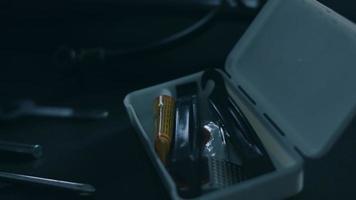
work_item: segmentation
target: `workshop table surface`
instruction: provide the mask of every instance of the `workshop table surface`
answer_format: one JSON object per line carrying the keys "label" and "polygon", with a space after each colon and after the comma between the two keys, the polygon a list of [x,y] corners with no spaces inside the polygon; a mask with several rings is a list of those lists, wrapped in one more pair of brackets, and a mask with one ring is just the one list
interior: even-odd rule
{"label": "workshop table surface", "polygon": [[[86,63],[75,67],[55,65],[53,61],[53,54],[57,47],[63,44],[88,47],[107,44],[111,48],[116,46],[123,47],[139,44],[159,38],[181,29],[198,19],[200,15],[185,17],[172,15],[165,17],[157,15],[145,17],[132,14],[131,17],[120,17],[111,19],[96,17],[94,21],[74,18],[73,20],[53,18],[45,19],[32,18],[29,22],[19,17],[5,24],[0,49],[0,86],[1,102],[19,99],[33,99],[39,104],[68,106],[83,109],[106,109],[111,112],[109,118],[104,120],[90,121],[47,119],[24,119],[12,122],[2,122],[0,126],[0,140],[39,144],[43,145],[44,155],[41,159],[32,162],[6,161],[0,162],[0,169],[3,171],[92,184],[98,189],[92,199],[165,199],[170,198],[163,185],[128,118],[123,102],[125,95],[131,91],[197,72],[208,67],[218,67],[223,68],[226,57],[248,26],[251,21],[225,17],[218,18],[206,31],[174,48],[161,52],[137,57],[112,59],[106,62]],[[353,123],[328,154],[322,158],[313,160],[305,158],[305,183],[303,191],[291,199],[341,199],[356,195],[354,187],[356,161],[354,153],[356,144],[355,123]],[[59,191],[23,186],[0,185],[0,199],[83,199],[88,198]],[[352,20],[356,20],[356,4],[345,0],[339,1],[322,1]]]}

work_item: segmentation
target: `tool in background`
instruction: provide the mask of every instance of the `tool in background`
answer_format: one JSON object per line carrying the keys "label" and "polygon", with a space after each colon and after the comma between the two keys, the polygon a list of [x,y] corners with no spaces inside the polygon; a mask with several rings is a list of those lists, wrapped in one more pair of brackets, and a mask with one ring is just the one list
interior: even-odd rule
{"label": "tool in background", "polygon": [[[52,179],[30,176],[20,174],[4,172],[0,171],[0,182],[9,183],[17,185],[29,185],[39,187],[43,187],[63,190],[76,192],[82,195],[90,195],[94,193],[96,189],[92,185],[65,181]],[[40,158],[42,155],[42,147],[39,145],[35,145],[16,143],[10,142],[0,141],[0,159],[4,161],[8,158],[19,160],[36,159]]]}
{"label": "tool in background", "polygon": [[94,120],[99,119],[103,119],[107,118],[109,114],[107,111],[95,110],[90,110],[86,111],[76,110],[72,108],[64,107],[58,107],[42,106],[36,105],[33,101],[29,100],[24,100],[22,101],[16,102],[5,105],[0,108],[0,120],[12,120],[17,119],[23,117],[46,117],[63,118],[84,119],[88,119],[88,120],[92,119]]}
{"label": "tool in background", "polygon": [[0,159],[7,158],[19,160],[17,159],[25,159],[23,160],[32,159],[37,159],[41,157],[43,153],[42,150],[42,146],[37,144],[36,145],[19,143],[10,142],[0,141]]}
{"label": "tool in background", "polygon": [[163,163],[166,164],[168,155],[170,150],[174,124],[174,117],[175,101],[172,96],[165,95],[161,95],[156,98],[154,102],[154,116],[155,132],[154,130],[155,138],[155,148],[156,152]]}
{"label": "tool in background", "polygon": [[30,176],[19,174],[4,172],[0,172],[0,181],[2,182],[20,184],[30,185],[40,187],[59,189],[76,192],[83,195],[89,195],[93,194],[96,190],[92,185],[80,183],[57,180],[38,177]]}
{"label": "tool in background", "polygon": [[[102,119],[108,117],[108,112],[104,111],[78,111],[71,108],[59,107],[39,106],[30,100],[26,100],[0,106],[0,120],[6,121],[13,120],[23,117],[48,117],[82,119]],[[11,183],[15,185],[27,185],[51,188],[77,192],[81,194],[91,194],[95,192],[95,188],[91,185],[58,180],[44,178],[24,175],[14,173],[2,172],[0,170],[0,182]],[[42,155],[42,147],[39,145],[24,144],[11,142],[0,141],[0,159],[3,161],[8,159],[26,161],[30,159],[39,159]]]}
{"label": "tool in background", "polygon": [[224,1],[226,0],[218,0],[219,2],[215,7],[200,19],[194,23],[190,26],[178,32],[163,38],[156,41],[149,42],[138,47],[133,47],[128,49],[114,48],[115,49],[97,47],[91,48],[81,48],[79,49],[67,47],[60,47],[55,54],[55,62],[61,66],[64,65],[72,65],[80,63],[88,63],[98,61],[102,61],[109,58],[123,58],[131,56],[144,55],[150,53],[159,52],[173,46],[185,41],[198,34],[203,30],[207,28],[213,21],[218,15],[225,4]]}
{"label": "tool in background", "polygon": [[240,155],[242,162],[242,168],[244,176],[248,179],[254,177],[267,173],[275,169],[271,160],[256,133],[247,119],[243,114],[236,104],[234,104],[226,89],[224,80],[221,74],[215,70],[206,70],[203,75],[202,80],[202,85],[205,86],[209,80],[214,81],[215,85],[213,92],[209,95],[209,102],[212,110],[221,122],[229,140],[234,147],[238,155]]}
{"label": "tool in background", "polygon": [[[205,1],[199,0],[172,0],[168,1],[164,0],[126,0],[123,4],[130,7],[134,5],[135,6],[146,8],[144,9],[140,9],[140,14],[145,13],[144,10],[149,12],[145,14],[151,14],[153,8],[155,14],[159,13],[170,14],[174,13],[178,11],[178,15],[184,16],[182,13],[186,14],[190,12],[194,13],[198,13],[209,8],[209,11],[202,17],[191,25],[184,29],[155,41],[145,43],[141,45],[129,48],[111,47],[98,47],[92,46],[91,48],[60,46],[54,55],[54,60],[56,64],[63,67],[74,66],[77,64],[90,63],[111,59],[124,59],[128,57],[145,55],[160,52],[169,48],[172,48],[193,38],[205,31],[214,23],[215,19],[223,14],[229,18],[236,17],[240,20],[244,20],[249,21],[255,17],[264,4],[266,0],[209,0]],[[126,8],[124,12],[128,12]],[[117,2],[123,3],[120,1],[114,1]]]}
{"label": "tool in background", "polygon": [[169,169],[177,184],[179,193],[182,197],[189,198],[195,197],[201,194],[200,156],[201,148],[201,133],[198,115],[198,99],[196,95],[191,96],[179,97],[176,102],[176,122],[173,146],[171,152],[171,156]]}

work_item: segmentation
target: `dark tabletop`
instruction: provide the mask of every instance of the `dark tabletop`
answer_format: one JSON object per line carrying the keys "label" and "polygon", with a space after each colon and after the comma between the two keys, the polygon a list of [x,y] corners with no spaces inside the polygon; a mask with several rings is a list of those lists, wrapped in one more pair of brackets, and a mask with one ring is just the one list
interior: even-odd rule
{"label": "dark tabletop", "polygon": [[[98,189],[93,199],[167,199],[168,195],[130,123],[122,103],[125,95],[131,91],[199,71],[207,67],[223,67],[226,56],[251,22],[250,18],[235,18],[231,13],[220,17],[202,33],[165,51],[128,58],[116,58],[73,66],[59,65],[54,60],[53,55],[60,46],[122,48],[143,44],[148,41],[152,41],[180,30],[188,26],[201,17],[206,12],[206,8],[194,12],[190,10],[168,12],[140,8],[127,10],[121,6],[110,4],[96,6],[95,1],[89,1],[90,5],[83,1],[77,1],[74,5],[52,0],[53,4],[37,1],[32,4],[27,1],[5,1],[1,9],[0,58],[0,88],[1,102],[22,99],[33,99],[40,104],[68,106],[85,109],[108,109],[111,115],[107,120],[91,121],[80,121],[45,119],[24,119],[13,122],[0,124],[0,140],[42,144],[44,149],[44,157],[34,162],[8,161],[0,162],[0,170],[31,175],[93,184]],[[327,155],[320,159],[315,160],[305,159],[305,185],[302,193],[292,199],[341,199],[356,195],[354,187],[356,162],[354,153],[356,144],[355,126],[351,126]],[[39,189],[35,187],[9,186],[0,187],[0,199],[77,199],[84,198],[58,191]],[[324,3],[352,20],[356,20],[356,4],[346,0],[323,0]]]}

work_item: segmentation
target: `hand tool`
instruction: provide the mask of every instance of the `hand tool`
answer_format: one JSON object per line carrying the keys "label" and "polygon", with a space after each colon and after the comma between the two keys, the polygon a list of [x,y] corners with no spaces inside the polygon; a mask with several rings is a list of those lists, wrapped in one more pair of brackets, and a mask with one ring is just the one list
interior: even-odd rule
{"label": "hand tool", "polygon": [[209,139],[204,146],[203,155],[204,160],[207,166],[206,176],[208,181],[202,187],[204,191],[209,191],[224,188],[237,183],[243,180],[243,174],[241,170],[241,162],[236,158],[235,153],[231,155],[230,150],[230,143],[226,140],[224,130],[221,126],[212,121],[205,123],[204,127],[204,131],[209,135]]}
{"label": "hand tool", "polygon": [[0,158],[7,157],[5,158],[10,158],[15,159],[13,158],[30,159],[37,159],[41,157],[43,152],[42,151],[42,146],[37,144],[34,145],[30,144],[16,143],[14,142],[0,141]]}
{"label": "hand tool", "polygon": [[192,96],[187,96],[176,99],[176,118],[174,140],[171,152],[171,157],[169,167],[171,173],[177,183],[180,195],[183,197],[188,198],[199,196],[201,192],[201,176],[199,172],[200,168],[201,138],[201,133],[198,115],[197,95]]}
{"label": "hand tool", "polygon": [[0,108],[0,120],[12,120],[23,117],[47,117],[62,118],[85,119],[103,119],[107,118],[109,114],[107,111],[97,110],[77,110],[72,108],[66,107],[61,107],[43,106],[37,105],[31,100],[24,100],[16,102],[7,104],[3,104]]}
{"label": "hand tool", "polygon": [[214,69],[209,69],[204,72],[202,79],[202,85],[204,88],[209,80],[214,81],[215,85],[213,92],[209,95],[209,103],[213,111],[221,122],[222,128],[226,130],[227,137],[236,150],[236,153],[240,155],[242,162],[242,168],[244,176],[248,179],[274,170],[274,167],[272,162],[262,143],[258,137],[252,126],[244,115],[228,94],[222,74]]}
{"label": "hand tool", "polygon": [[52,188],[65,190],[77,192],[84,195],[89,195],[94,193],[96,189],[91,185],[87,184],[57,180],[38,177],[19,174],[13,173],[4,172],[0,171],[0,181],[8,183],[22,184],[26,184],[41,187],[48,187]]}

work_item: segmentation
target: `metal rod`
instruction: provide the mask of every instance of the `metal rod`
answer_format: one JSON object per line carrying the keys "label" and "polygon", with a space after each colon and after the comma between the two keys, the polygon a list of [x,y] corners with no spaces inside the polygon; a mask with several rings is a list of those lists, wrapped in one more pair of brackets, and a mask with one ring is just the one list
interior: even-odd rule
{"label": "metal rod", "polygon": [[40,186],[51,187],[61,189],[76,191],[80,193],[89,194],[94,193],[96,190],[92,185],[80,183],[64,181],[38,177],[31,176],[19,174],[4,172],[0,172],[0,181],[8,182],[13,183],[27,184]]}
{"label": "metal rod", "polygon": [[13,142],[0,141],[0,154],[2,155],[7,154],[11,154],[23,156],[28,156],[37,159],[41,157],[43,153],[42,150],[42,146],[37,144],[34,145],[30,144],[17,143]]}

